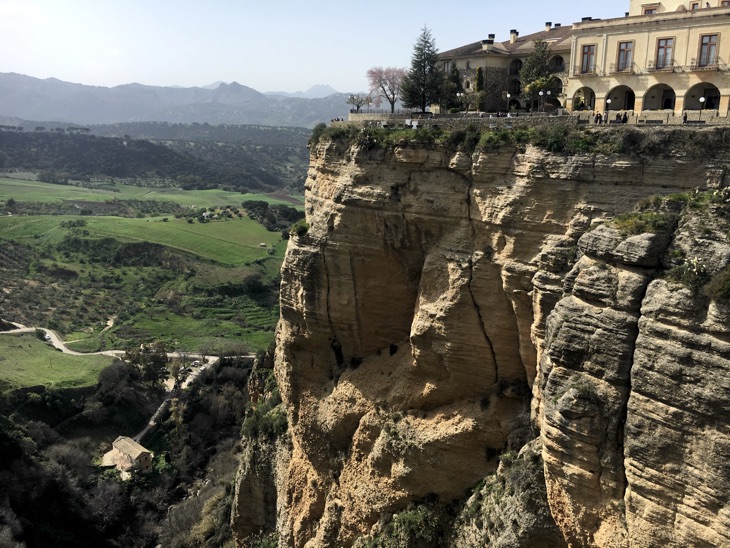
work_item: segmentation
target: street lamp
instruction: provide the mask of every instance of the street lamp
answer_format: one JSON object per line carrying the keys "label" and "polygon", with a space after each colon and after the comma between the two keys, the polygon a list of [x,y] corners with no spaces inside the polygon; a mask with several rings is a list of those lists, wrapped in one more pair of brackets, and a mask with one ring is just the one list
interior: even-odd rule
{"label": "street lamp", "polygon": [[607,109],[607,118],[606,123],[608,123],[608,114],[610,111],[611,99],[609,98],[606,99]]}
{"label": "street lamp", "polygon": [[[546,93],[548,102],[551,95],[551,91],[549,89]],[[545,103],[543,103],[543,111],[545,111]]]}
{"label": "street lamp", "polygon": [[509,93],[506,94],[507,102],[507,111],[511,110],[510,109],[510,102],[511,94]]}
{"label": "street lamp", "polygon": [[542,108],[544,111],[544,106],[543,97],[544,93],[541,89],[539,92],[539,112],[540,110],[540,103],[542,103]]}
{"label": "street lamp", "polygon": [[700,104],[700,110],[699,119],[701,122],[701,118],[702,112],[706,98],[704,96],[699,98]]}

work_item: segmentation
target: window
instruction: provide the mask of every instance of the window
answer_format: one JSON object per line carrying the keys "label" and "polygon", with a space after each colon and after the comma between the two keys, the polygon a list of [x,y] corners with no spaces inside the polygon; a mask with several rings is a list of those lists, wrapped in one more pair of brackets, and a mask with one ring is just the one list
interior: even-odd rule
{"label": "window", "polygon": [[657,12],[656,8],[646,8],[645,10],[644,8],[643,14],[646,15],[656,14]]}
{"label": "window", "polygon": [[658,39],[657,49],[656,68],[659,69],[671,68],[673,63],[673,38]]}
{"label": "window", "polygon": [[618,54],[617,71],[621,72],[630,70],[632,66],[633,60],[633,42],[620,42],[618,46]]}
{"label": "window", "polygon": [[690,4],[690,8],[691,10],[695,10],[699,9],[700,5],[700,3],[698,2],[691,2]]}
{"label": "window", "polygon": [[581,73],[593,73],[595,70],[595,55],[596,45],[585,45],[582,47],[581,68]]}
{"label": "window", "polygon": [[700,53],[699,66],[706,67],[715,65],[717,61],[717,49],[718,37],[717,33],[712,35],[705,35],[701,37]]}
{"label": "window", "polygon": [[466,65],[466,69],[469,70],[471,69],[471,66],[470,61],[467,61]]}
{"label": "window", "polygon": [[445,61],[443,65],[443,70],[446,74],[450,73],[451,69],[451,61]]}
{"label": "window", "polygon": [[553,73],[559,73],[565,71],[565,66],[563,57],[559,56],[555,56],[550,60],[549,65],[550,71]]}
{"label": "window", "polygon": [[730,0],[722,0],[721,2],[721,6],[725,7],[730,6]]}

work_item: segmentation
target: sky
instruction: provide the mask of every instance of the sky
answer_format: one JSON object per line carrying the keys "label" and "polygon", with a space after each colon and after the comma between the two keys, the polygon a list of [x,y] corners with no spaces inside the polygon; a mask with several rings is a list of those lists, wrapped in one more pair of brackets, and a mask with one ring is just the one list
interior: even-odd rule
{"label": "sky", "polygon": [[444,51],[496,35],[496,41],[507,41],[512,27],[524,35],[542,30],[546,21],[567,25],[584,17],[603,18],[622,17],[630,1],[593,3],[580,0],[461,1],[448,4],[442,1],[378,0],[359,1],[329,0],[0,0],[0,72],[15,72],[43,79],[51,77],[70,82],[108,87],[131,83],[160,86],[204,86],[218,81],[237,82],[263,92],[275,91],[302,92],[315,85],[328,85],[342,93],[367,91],[366,71],[373,66],[409,67],[414,44],[424,26],[430,29],[438,49]]}

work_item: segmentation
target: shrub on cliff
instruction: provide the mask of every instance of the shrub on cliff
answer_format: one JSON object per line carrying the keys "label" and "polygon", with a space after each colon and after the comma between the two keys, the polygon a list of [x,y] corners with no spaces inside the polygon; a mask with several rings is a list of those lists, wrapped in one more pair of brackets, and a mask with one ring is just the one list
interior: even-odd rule
{"label": "shrub on cliff", "polygon": [[612,223],[623,235],[636,235],[644,233],[653,233],[666,232],[672,230],[673,226],[673,219],[671,219],[665,214],[652,211],[647,212],[634,212],[617,216]]}
{"label": "shrub on cliff", "polygon": [[716,301],[726,302],[730,301],[730,265],[717,273],[703,289],[703,291],[707,296]]}

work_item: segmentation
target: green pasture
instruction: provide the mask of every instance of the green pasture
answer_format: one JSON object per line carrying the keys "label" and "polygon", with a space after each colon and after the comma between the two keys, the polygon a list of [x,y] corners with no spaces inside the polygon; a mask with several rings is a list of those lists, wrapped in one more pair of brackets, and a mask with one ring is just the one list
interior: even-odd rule
{"label": "green pasture", "polygon": [[75,201],[140,200],[156,200],[171,201],[187,207],[219,207],[228,205],[239,207],[242,201],[251,200],[262,200],[274,204],[283,204],[303,207],[303,197],[260,194],[245,194],[217,189],[199,190],[185,190],[167,187],[146,187],[129,185],[115,182],[94,182],[92,188],[70,185],[61,185],[29,180],[12,179],[0,176],[0,202],[12,198],[17,201],[44,202]]}
{"label": "green pasture", "polygon": [[64,354],[55,350],[52,346],[37,339],[33,333],[26,334],[0,334],[0,385],[4,389],[13,389],[41,385],[48,387],[61,388],[92,386],[96,384],[99,372],[112,363],[112,357],[100,355],[80,356]]}
{"label": "green pasture", "polygon": [[192,223],[172,218],[165,221],[161,218],[145,218],[50,216],[14,216],[0,218],[0,238],[29,242],[56,244],[68,235],[68,230],[60,226],[61,222],[81,218],[88,222],[84,228],[92,238],[111,237],[121,241],[157,243],[227,265],[236,265],[269,257],[266,247],[276,246],[278,255],[282,247],[280,233],[267,231],[261,224],[246,218],[205,223]]}
{"label": "green pasture", "polygon": [[[268,310],[250,305],[237,312],[199,309],[198,314],[209,317],[195,318],[175,313],[164,307],[157,307],[153,309],[148,309],[134,317],[133,326],[135,338],[142,341],[164,341],[170,349],[182,349],[195,352],[207,347],[209,353],[217,353],[238,346],[237,352],[254,352],[258,349],[266,349],[274,339],[274,326],[278,317],[278,307],[272,307]],[[269,323],[272,327],[267,331],[258,327],[242,325],[248,321]]]}

